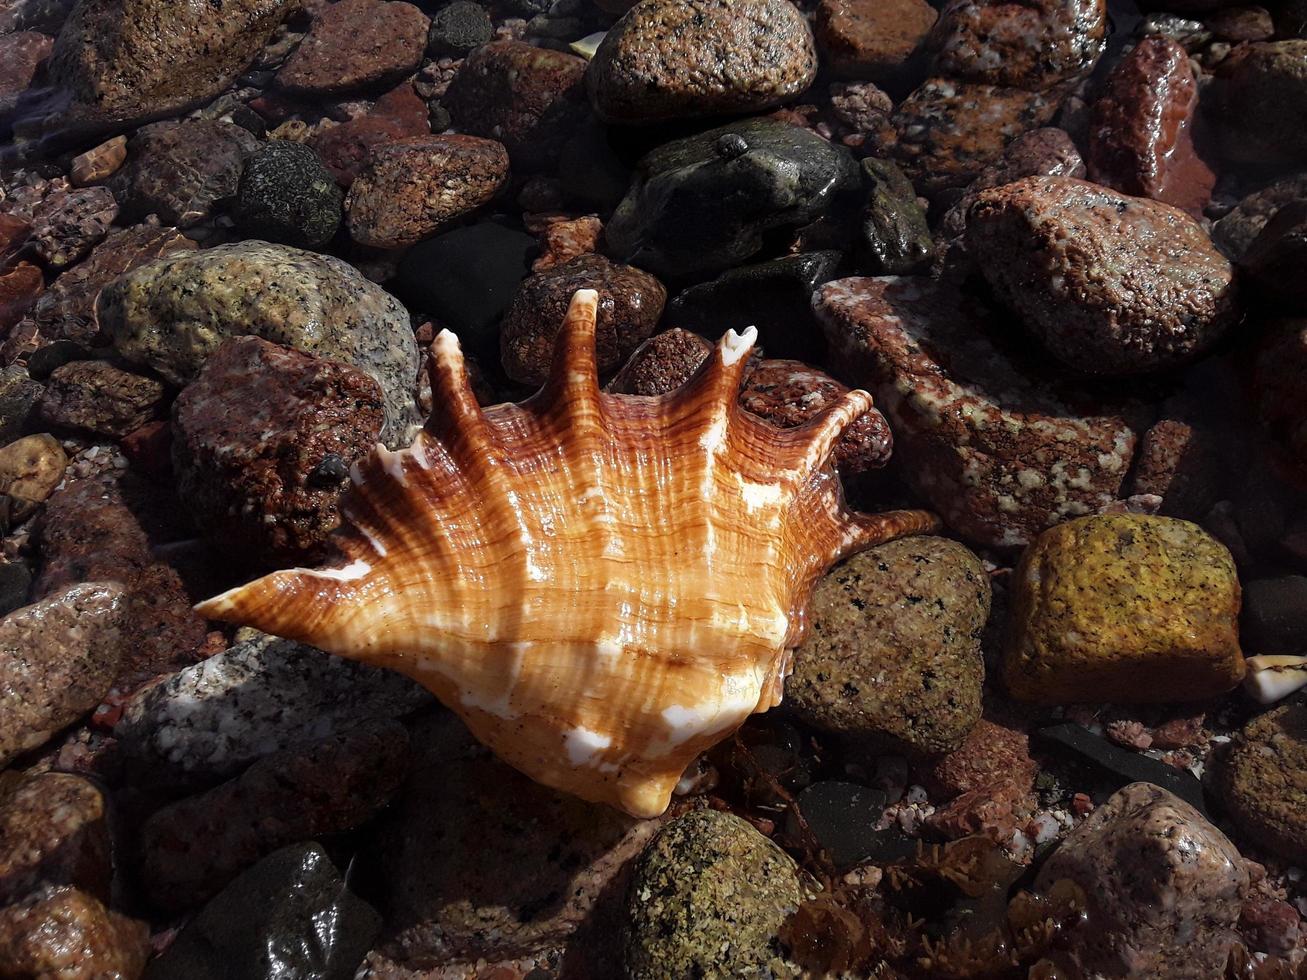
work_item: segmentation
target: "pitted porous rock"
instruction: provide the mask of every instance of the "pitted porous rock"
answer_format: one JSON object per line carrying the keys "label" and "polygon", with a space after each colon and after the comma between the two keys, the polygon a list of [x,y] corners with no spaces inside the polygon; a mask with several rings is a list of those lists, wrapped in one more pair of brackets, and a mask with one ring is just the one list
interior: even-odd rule
{"label": "pitted porous rock", "polygon": [[1088,182],[1058,177],[1032,177],[983,192],[968,215],[967,241],[970,252],[987,257],[981,268],[998,297],[1021,317],[1026,328],[1053,354],[1071,367],[1091,374],[1124,375],[1168,368],[1184,363],[1210,348],[1239,318],[1232,264],[1217,251],[1200,224],[1178,209],[1146,199],[1129,197]]}
{"label": "pitted porous rock", "polygon": [[1295,864],[1307,863],[1307,703],[1300,697],[1251,720],[1218,758],[1215,768],[1215,783],[1235,825],[1261,846]]}
{"label": "pitted porous rock", "polygon": [[1024,177],[1041,175],[1083,178],[1086,173],[1086,167],[1074,142],[1064,130],[1052,126],[1027,131],[1009,143],[998,160],[984,169],[966,189],[961,198],[943,217],[941,227],[950,237],[964,234],[967,212],[983,190],[1010,183]]}
{"label": "pitted porous rock", "polygon": [[818,60],[813,36],[802,13],[787,0],[641,0],[607,33],[591,61],[585,79],[596,114],[608,123],[645,123],[705,116],[755,112],[775,106],[806,90],[816,75]]}
{"label": "pitted porous rock", "polygon": [[118,671],[122,655],[119,619],[122,612],[122,589],[115,584],[94,583],[78,585],[13,612],[0,621],[0,766],[21,753],[44,744],[52,735],[94,708],[108,691]]}
{"label": "pitted porous rock", "polygon": [[140,977],[151,952],[148,924],[110,911],[98,899],[73,887],[44,888],[0,910],[0,963],[8,976],[73,980],[102,980]]}
{"label": "pitted porous rock", "polygon": [[1189,804],[1159,786],[1137,781],[1116,792],[1065,839],[1039,870],[1034,890],[1046,893],[1063,878],[1083,889],[1089,908],[1066,937],[1067,959],[1086,974],[1134,980],[1209,980],[1223,973],[1250,881],[1244,861],[1233,844]]}
{"label": "pitted porous rock", "polygon": [[1039,90],[1089,75],[1102,52],[1107,32],[1107,0],[1032,0],[1016,3],[1006,0],[950,0],[941,11],[928,45],[935,52],[933,72],[963,81]]}
{"label": "pitted porous rock", "polygon": [[147,365],[175,384],[184,384],[197,374],[205,361],[229,336],[254,335],[321,357],[347,362],[377,379],[385,394],[387,423],[382,438],[389,445],[407,444],[409,429],[418,422],[414,389],[419,360],[416,341],[403,305],[348,264],[334,257],[253,240],[189,253],[174,253],[125,274],[103,290],[96,305],[99,323],[128,362]]}
{"label": "pitted porous rock", "polygon": [[173,411],[173,467],[180,495],[201,530],[239,555],[272,563],[303,562],[323,559],[330,533],[340,525],[339,500],[348,484],[348,468],[373,449],[384,421],[382,393],[374,378],[348,365],[315,357],[253,337],[231,338],[208,359],[196,379],[179,395]]}
{"label": "pitted porous rock", "polygon": [[613,393],[649,396],[663,394],[679,387],[695,373],[712,352],[713,345],[700,335],[678,328],[671,328],[648,339],[633,352],[627,362],[608,384],[606,390]]}
{"label": "pitted porous rock", "polygon": [[434,702],[424,689],[398,673],[342,659],[291,641],[247,631],[252,634],[218,655],[191,666],[134,695],[113,732],[148,782],[194,784],[230,777],[261,758],[294,745],[351,730],[370,719],[403,717]]}
{"label": "pitted porous rock", "polygon": [[153,213],[164,223],[186,228],[210,216],[218,203],[235,197],[246,160],[260,147],[259,141],[243,127],[215,120],[192,119],[154,123],[142,128],[129,140],[127,163],[108,181],[128,220],[140,220]]}
{"label": "pitted porous rock", "polygon": [[106,797],[92,782],[72,773],[46,772],[21,777],[9,791],[0,786],[0,907],[18,900],[45,885],[72,885],[105,900],[109,898],[112,869],[110,861],[111,848]]}
{"label": "pitted porous rock", "polygon": [[299,95],[341,95],[391,84],[417,70],[425,50],[429,20],[416,6],[405,2],[382,2],[378,0],[340,0],[332,5],[318,5],[311,29],[277,73],[276,84],[284,90]]}
{"label": "pitted porous rock", "polygon": [[919,192],[928,196],[966,186],[991,164],[999,159],[1008,143],[1026,131],[1047,125],[1056,113],[1061,97],[1056,93],[1030,92],[1014,88],[962,82],[943,77],[933,77],[924,82],[899,105],[891,118],[894,130],[881,149],[898,161]]}
{"label": "pitted porous rock", "polygon": [[905,475],[953,529],[969,540],[988,546],[1010,548],[1025,545],[1046,527],[1079,515],[1094,513],[1116,499],[1133,455],[1137,436],[1125,416],[1096,398],[1059,383],[1017,354],[1000,348],[987,329],[993,314],[948,283],[913,277],[849,278],[822,286],[814,296],[814,308],[844,380],[870,391],[890,422]]}

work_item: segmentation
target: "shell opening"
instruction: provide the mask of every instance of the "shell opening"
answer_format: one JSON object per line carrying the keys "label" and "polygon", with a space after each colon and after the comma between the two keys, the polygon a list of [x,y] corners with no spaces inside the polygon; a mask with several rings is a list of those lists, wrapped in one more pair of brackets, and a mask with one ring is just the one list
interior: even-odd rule
{"label": "shell opening", "polygon": [[722,340],[722,363],[726,366],[731,366],[735,364],[748,354],[756,342],[758,336],[756,327],[751,325],[738,335],[734,329],[728,329]]}

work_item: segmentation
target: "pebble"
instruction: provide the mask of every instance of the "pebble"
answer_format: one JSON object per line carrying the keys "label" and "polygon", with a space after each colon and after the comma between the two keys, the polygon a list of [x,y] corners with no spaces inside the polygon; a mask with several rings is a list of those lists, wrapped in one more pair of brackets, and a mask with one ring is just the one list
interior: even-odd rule
{"label": "pebble", "polygon": [[1021,792],[1030,792],[1039,767],[1030,754],[1028,737],[1021,728],[981,718],[956,749],[920,768],[919,780],[934,797],[947,799],[978,790],[987,789],[1005,781],[1012,781]]}
{"label": "pebble", "polygon": [[1198,521],[1206,516],[1219,497],[1222,480],[1221,464],[1215,438],[1209,430],[1174,419],[1161,419],[1144,433],[1135,462],[1130,487],[1131,495],[1151,494],[1161,498],[1160,515]]}
{"label": "pebble", "polygon": [[1268,899],[1262,896],[1252,895],[1244,905],[1240,915],[1239,926],[1240,934],[1253,950],[1284,956],[1292,953],[1299,944],[1302,934],[1300,915],[1294,907],[1286,902]]}
{"label": "pebble", "polygon": [[823,730],[869,739],[892,750],[919,755],[949,752],[957,748],[980,717],[983,665],[978,642],[990,608],[990,585],[979,559],[961,544],[941,538],[915,537],[875,547],[844,561],[818,582],[808,606],[808,636],[795,652],[793,671],[786,682],[784,704],[802,720]]}
{"label": "pebble", "polygon": [[1289,479],[1299,484],[1307,483],[1307,403],[1300,382],[1301,372],[1307,365],[1307,326],[1299,319],[1288,319],[1273,324],[1265,330],[1256,355],[1252,390],[1258,418],[1269,437],[1275,462]]}
{"label": "pebble", "polygon": [[1135,432],[1114,406],[1051,377],[992,336],[993,314],[946,282],[910,277],[840,279],[818,289],[813,304],[843,381],[869,390],[889,421],[905,476],[956,533],[988,547],[1013,548],[1026,544],[1046,528],[1076,515],[1097,511],[1117,498],[1135,448]]}
{"label": "pebble", "polygon": [[914,65],[914,59],[937,19],[937,11],[924,0],[892,0],[886,3],[875,0],[821,0],[817,7],[814,28],[817,41],[825,57],[825,64],[839,77],[889,84],[902,81]]}
{"label": "pebble", "polygon": [[432,702],[429,694],[401,675],[338,658],[310,647],[259,634],[137,693],[128,703],[113,733],[150,783],[189,785],[229,778],[260,759],[296,745],[350,731],[370,719],[400,718]]}
{"label": "pebble", "polygon": [[373,908],[354,894],[320,845],[312,842],[288,846],[268,855],[233,881],[184,927],[164,953],[151,964],[145,980],[224,980],[228,978],[300,977],[336,980],[352,977],[381,928],[381,918]]}
{"label": "pebble", "polygon": [[382,387],[386,404],[386,426],[382,438],[388,445],[407,444],[407,430],[417,422],[414,387],[420,360],[407,313],[399,301],[364,278],[354,267],[337,258],[280,245],[252,241],[214,247],[198,252],[173,253],[118,278],[103,289],[95,307],[101,326],[112,339],[116,351],[129,363],[146,366],[179,386],[191,380],[227,336],[249,334],[317,356],[343,361],[371,375]]}
{"label": "pebble", "polygon": [[334,177],[315,150],[305,144],[282,140],[270,140],[248,159],[241,175],[233,208],[233,220],[248,237],[309,249],[321,249],[331,241],[340,223],[342,212],[342,195]]}
{"label": "pebble", "polygon": [[1068,721],[1041,729],[1036,733],[1037,741],[1090,767],[1095,777],[1106,780],[1113,789],[1133,784],[1145,783],[1160,787],[1202,812],[1207,813],[1205,794],[1201,782],[1191,773],[1136,751],[1120,748],[1079,724]]}
{"label": "pebble", "polygon": [[397,140],[374,147],[366,164],[352,184],[346,203],[347,221],[351,237],[361,244],[381,248],[403,248],[417,243],[492,200],[508,180],[509,160],[504,146],[497,141],[464,135],[440,135]]}
{"label": "pebble", "polygon": [[[253,337],[230,338],[210,356],[194,381],[179,395],[173,410],[172,457],[178,492],[198,527],[218,545],[233,552],[233,560],[275,563],[307,563],[324,557],[329,535],[340,525],[339,502],[348,484],[348,468],[373,450],[385,421],[382,392],[372,377],[346,364],[315,357]],[[337,472],[324,478],[321,467],[330,460]]]}
{"label": "pebble", "polygon": [[968,215],[967,240],[971,252],[988,257],[981,270],[1000,299],[1020,317],[1025,328],[1066,365],[1091,374],[1124,375],[1157,370],[1189,361],[1215,344],[1240,317],[1232,265],[1215,249],[1202,226],[1181,211],[1146,199],[1128,197],[1087,182],[1059,177],[1029,177],[982,193]]}
{"label": "pebble", "polygon": [[30,223],[29,245],[44,264],[55,270],[71,265],[80,259],[105,237],[119,212],[119,207],[110,191],[104,187],[72,188],[61,181],[51,185],[46,193],[30,207],[17,204],[21,217]]}
{"label": "pebble", "polygon": [[1253,718],[1217,758],[1214,781],[1234,825],[1260,846],[1288,861],[1300,865],[1307,863],[1307,702],[1298,699]]}
{"label": "pebble", "polygon": [[1240,855],[1232,843],[1187,803],[1159,787],[1138,783],[1124,787],[1086,818],[1042,865],[1035,880],[1035,891],[1047,893],[1059,880],[1068,879],[1083,889],[1087,900],[1086,915],[1070,929],[1068,961],[1087,973],[1140,980],[1205,980],[1223,972],[1249,879]]}
{"label": "pebble", "polygon": [[1213,240],[1232,261],[1239,262],[1270,219],[1285,205],[1307,196],[1307,172],[1284,177],[1244,196],[1233,209],[1213,224],[1212,233]]}
{"label": "pebble", "polygon": [[102,900],[108,900],[112,871],[107,799],[100,789],[86,779],[70,773],[50,772],[14,777],[11,785],[0,788],[0,907],[16,902],[46,886],[70,885]]}
{"label": "pebble", "polygon": [[602,256],[591,253],[522,280],[500,325],[501,361],[507,376],[521,383],[539,385],[545,381],[554,357],[556,339],[572,296],[580,288],[598,289],[599,303],[595,342],[599,374],[609,374],[625,362],[629,355],[655,331],[666,299],[666,289],[653,275],[631,266],[617,265]]}
{"label": "pebble", "polygon": [[408,745],[407,731],[397,721],[363,719],[357,728],[276,752],[256,762],[240,776],[213,789],[157,810],[140,830],[141,874],[148,896],[156,907],[171,913],[203,903],[260,858],[288,844],[349,830],[362,824],[385,806],[403,781]]}
{"label": "pebble", "polygon": [[1242,679],[1244,666],[1238,640],[1239,585],[1230,552],[1196,525],[1170,518],[1126,513],[1076,519],[1044,532],[1025,554],[1011,582],[1012,610],[1002,676],[1011,695],[1021,700],[1048,703],[1116,701],[1130,703],[1205,699],[1228,691]]}
{"label": "pebble", "polygon": [[807,89],[817,73],[818,61],[813,35],[800,11],[785,0],[641,0],[610,29],[590,62],[585,79],[595,113],[604,122],[646,124],[670,120],[755,112],[779,105]]}
{"label": "pebble", "polygon": [[22,320],[44,291],[44,275],[39,267],[30,262],[20,261],[11,269],[0,274],[0,335],[7,334]]}
{"label": "pebble", "polygon": [[123,370],[105,361],[78,360],[61,365],[51,373],[39,405],[39,414],[44,422],[55,429],[77,431],[110,438],[120,438],[163,413],[167,402],[164,385],[154,378]]}
{"label": "pebble", "polygon": [[212,216],[222,204],[235,196],[246,161],[260,147],[257,139],[242,127],[218,121],[196,119],[153,123],[138,130],[127,143],[127,161],[109,180],[109,186],[122,207],[125,220],[139,221],[154,213],[164,224],[186,229]]}
{"label": "pebble", "polygon": [[373,148],[392,140],[429,135],[430,129],[426,104],[415,92],[412,84],[406,81],[380,98],[369,112],[351,119],[337,126],[319,131],[307,139],[307,144],[318,153],[340,187],[347,189],[364,166]]}
{"label": "pebble", "polygon": [[108,910],[97,898],[67,886],[37,891],[18,902],[0,909],[0,974],[15,977],[54,978],[61,980],[98,980],[139,977],[150,955],[149,925]]}
{"label": "pebble", "polygon": [[595,215],[587,215],[582,217],[549,221],[540,229],[535,232],[540,240],[541,254],[532,264],[532,272],[539,273],[555,268],[582,256],[596,253],[599,249],[603,231],[602,221]]}
{"label": "pebble", "polygon": [[103,143],[74,157],[70,163],[70,179],[74,186],[87,186],[100,183],[113,175],[125,162],[127,155],[127,136],[120,135],[111,138]]}
{"label": "pebble", "polygon": [[807,895],[795,861],[737,816],[708,809],[689,812],[666,825],[637,859],[627,892],[626,923],[623,937],[625,976],[631,980],[660,980],[667,977],[715,977],[763,975],[769,964],[783,955],[778,935],[781,926]]}
{"label": "pebble", "polygon": [[430,21],[416,6],[399,0],[340,0],[333,4],[319,9],[305,38],[276,73],[276,86],[289,93],[305,96],[337,96],[386,87],[415,72],[422,61]]}
{"label": "pebble", "polygon": [[99,703],[116,677],[121,660],[119,619],[124,607],[122,588],[116,584],[93,583],[74,586],[13,612],[0,621],[0,735],[0,764],[5,764],[24,752],[41,746],[59,730],[82,717]]}
{"label": "pebble", "polygon": [[10,499],[10,517],[15,520],[22,520],[35,511],[38,506],[46,500],[62,480],[68,463],[68,458],[59,442],[47,432],[19,439],[0,448],[0,492]]}
{"label": "pebble", "polygon": [[1244,45],[1223,69],[1215,94],[1219,99],[1221,148],[1226,158],[1234,162],[1263,166],[1274,163],[1289,164],[1307,160],[1307,68],[1307,39],[1289,39]]}
{"label": "pebble", "polygon": [[427,40],[427,52],[431,57],[447,56],[464,57],[476,48],[491,41],[494,31],[492,20],[485,7],[470,0],[455,0],[439,9],[432,18]]}
{"label": "pebble", "polygon": [[573,55],[512,40],[497,40],[476,49],[463,61],[441,100],[460,132],[497,140],[505,145],[515,172],[528,173],[555,167],[564,143],[587,114],[583,83],[586,61]]}
{"label": "pebble", "polygon": [[912,186],[900,168],[891,161],[866,158],[861,163],[865,183],[870,185],[870,197],[863,211],[860,246],[864,255],[863,270],[872,275],[904,275],[924,271],[935,249],[925,213]]}
{"label": "pebble", "polygon": [[711,353],[713,346],[700,335],[678,328],[673,328],[655,335],[640,345],[605,388],[612,393],[649,396],[663,394],[678,388],[694,374]]}

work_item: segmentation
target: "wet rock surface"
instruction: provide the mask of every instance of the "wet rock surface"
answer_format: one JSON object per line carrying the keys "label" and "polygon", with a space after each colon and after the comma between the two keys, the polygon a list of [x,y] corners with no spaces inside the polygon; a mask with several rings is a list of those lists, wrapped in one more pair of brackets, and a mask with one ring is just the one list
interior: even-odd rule
{"label": "wet rock surface", "polygon": [[418,68],[424,51],[429,20],[418,8],[401,0],[341,0],[333,4],[319,7],[308,34],[277,73],[276,84],[284,90],[300,95],[339,95],[392,84]]}
{"label": "wet rock surface", "polygon": [[1304,760],[1307,756],[1307,706],[1300,697],[1294,702],[1272,710],[1252,720],[1239,734],[1220,761],[1215,775],[1219,791],[1235,824],[1268,851],[1295,862],[1305,860],[1303,831],[1307,816],[1307,781],[1304,777]]}
{"label": "wet rock surface", "polygon": [[4,842],[0,849],[0,908],[20,900],[46,886],[73,886],[104,901],[109,898],[112,868],[110,862],[111,846],[106,797],[92,782],[69,773],[43,773],[15,779],[13,785],[0,790],[0,827]]}
{"label": "wet rock surface", "polygon": [[335,233],[342,217],[342,196],[332,175],[316,152],[306,145],[285,140],[271,140],[247,160],[241,175],[233,208],[234,221],[251,237],[313,250],[325,246]]}
{"label": "wet rock surface", "polygon": [[17,976],[55,976],[79,980],[93,980],[100,977],[138,977],[150,955],[148,925],[109,910],[95,898],[70,886],[35,892],[18,902],[0,909],[0,966]]}
{"label": "wet rock surface", "polygon": [[40,416],[48,425],[61,430],[77,430],[115,438],[122,437],[162,414],[165,402],[165,387],[157,379],[123,370],[103,361],[74,361],[60,366],[50,374],[39,407]]}
{"label": "wet rock surface", "polygon": [[938,16],[937,10],[923,0],[897,0],[891,3],[873,3],[866,0],[824,0],[817,7],[815,31],[818,43],[832,70],[843,77],[886,83],[895,81],[907,74],[912,60],[925,41]]}

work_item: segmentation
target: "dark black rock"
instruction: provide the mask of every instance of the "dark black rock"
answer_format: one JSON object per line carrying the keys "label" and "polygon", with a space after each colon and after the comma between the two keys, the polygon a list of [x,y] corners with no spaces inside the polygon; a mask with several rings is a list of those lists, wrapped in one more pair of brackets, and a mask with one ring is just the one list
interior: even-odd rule
{"label": "dark black rock", "polygon": [[427,49],[429,55],[434,58],[445,56],[462,57],[475,48],[490,41],[493,36],[494,28],[489,14],[484,7],[469,0],[456,0],[437,12],[432,18],[429,30]]}
{"label": "dark black rock", "polygon": [[919,203],[913,185],[894,162],[867,157],[862,162],[864,177],[870,188],[870,197],[863,214],[860,245],[865,255],[864,270],[869,275],[907,275],[922,271],[930,264],[933,242],[924,210]]}
{"label": "dark black rock", "polygon": [[713,280],[687,288],[677,295],[668,307],[667,323],[716,339],[729,328],[741,331],[750,324],[758,327],[760,344],[769,356],[810,360],[818,360],[824,348],[821,331],[811,311],[811,296],[816,287],[837,277],[841,254],[837,251],[820,251],[794,255],[729,270]]}
{"label": "dark black rock", "polygon": [[1207,816],[1202,786],[1199,780],[1190,773],[1144,755],[1118,747],[1076,723],[1063,723],[1039,730],[1035,737],[1046,746],[1068,752],[1110,781],[1113,791],[1134,782],[1146,782],[1163,787],[1191,804]]}
{"label": "dark black rock", "polygon": [[[856,165],[849,151],[801,128],[767,118],[744,120],[665,144],[645,156],[638,165],[633,183],[605,229],[608,243],[616,257],[664,276],[677,277],[720,271],[745,261],[764,248],[764,232],[810,223],[837,205],[846,205],[859,186]],[[740,140],[747,147],[735,156]]]}
{"label": "dark black rock", "polygon": [[44,381],[60,366],[74,361],[87,359],[92,355],[83,345],[71,340],[56,340],[51,343],[39,348],[28,357],[27,366],[29,376],[35,380]]}
{"label": "dark black rock", "polygon": [[1250,580],[1244,584],[1243,603],[1241,622],[1241,644],[1249,654],[1294,654],[1307,650],[1307,578],[1298,574],[1279,578]]}
{"label": "dark black rock", "polygon": [[530,273],[530,263],[539,246],[535,237],[493,222],[484,222],[438,235],[411,248],[400,264],[395,281],[396,291],[412,308],[428,313],[457,333],[465,350],[487,363],[497,362],[499,354],[498,322],[509,306],[520,282]]}
{"label": "dark black rock", "polygon": [[335,180],[315,151],[307,145],[285,140],[272,140],[249,158],[240,180],[233,215],[238,227],[249,237],[310,249],[321,249],[334,236],[342,216],[342,194]]}
{"label": "dark black rock", "polygon": [[449,112],[439,101],[432,101],[428,107],[428,117],[429,127],[434,134],[443,132],[450,128],[452,120]]}
{"label": "dark black rock", "polygon": [[145,974],[149,980],[351,980],[381,927],[381,918],[373,908],[351,893],[322,849],[315,843],[292,845],[271,854],[237,878],[205,906],[162,956],[153,962]]}
{"label": "dark black rock", "polygon": [[0,617],[27,604],[32,578],[31,573],[27,566],[21,562],[0,563]]}
{"label": "dark black rock", "polygon": [[36,407],[45,389],[44,385],[31,379],[25,369],[16,365],[0,370],[0,445],[5,445],[27,433],[36,415]]}
{"label": "dark black rock", "polygon": [[[267,124],[263,117],[246,105],[241,104],[232,108],[227,116],[231,122],[250,132],[259,139],[265,139],[267,132]],[[261,87],[266,86],[274,73],[269,72],[267,81]]]}
{"label": "dark black rock", "polygon": [[[913,853],[916,845],[895,828],[877,830],[876,825],[887,804],[887,796],[883,791],[852,783],[831,781],[815,783],[801,792],[797,799],[798,807],[817,842],[825,849],[837,867],[848,867],[864,861],[888,862]],[[787,820],[787,834],[801,840],[802,829],[792,812]]]}
{"label": "dark black rock", "polygon": [[1301,272],[1307,262],[1307,201],[1295,201],[1279,209],[1249,246],[1240,263],[1247,277],[1262,296],[1291,312],[1300,312],[1307,308],[1307,282]]}

